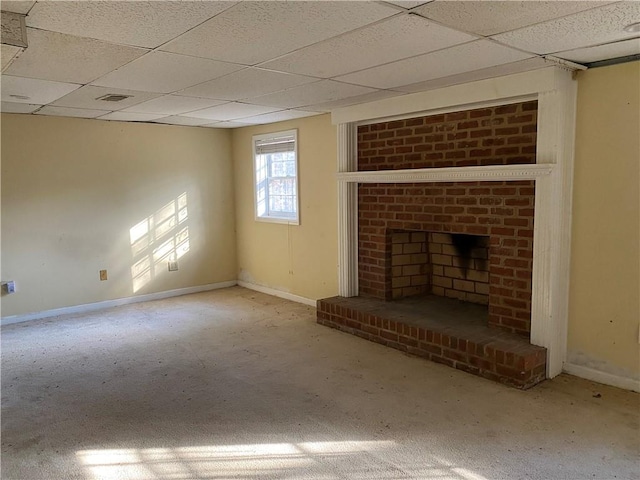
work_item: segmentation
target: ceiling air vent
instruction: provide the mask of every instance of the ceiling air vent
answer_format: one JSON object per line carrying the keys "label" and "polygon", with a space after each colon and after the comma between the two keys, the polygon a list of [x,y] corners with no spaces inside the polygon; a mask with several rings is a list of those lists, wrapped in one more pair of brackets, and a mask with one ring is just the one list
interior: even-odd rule
{"label": "ceiling air vent", "polygon": [[119,102],[128,98],[132,97],[131,95],[113,94],[109,94],[96,98],[96,100],[99,100],[109,102]]}

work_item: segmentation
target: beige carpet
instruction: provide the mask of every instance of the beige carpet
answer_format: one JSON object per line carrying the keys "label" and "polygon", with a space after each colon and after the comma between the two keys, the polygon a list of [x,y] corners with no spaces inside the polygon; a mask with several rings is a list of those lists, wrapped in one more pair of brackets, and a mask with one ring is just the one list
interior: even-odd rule
{"label": "beige carpet", "polygon": [[2,333],[2,479],[170,480],[187,479],[425,479],[450,480],[537,479],[639,479],[639,395],[563,375],[525,392],[519,391],[386,348],[316,324],[312,308],[236,287],[229,289],[4,327]]}

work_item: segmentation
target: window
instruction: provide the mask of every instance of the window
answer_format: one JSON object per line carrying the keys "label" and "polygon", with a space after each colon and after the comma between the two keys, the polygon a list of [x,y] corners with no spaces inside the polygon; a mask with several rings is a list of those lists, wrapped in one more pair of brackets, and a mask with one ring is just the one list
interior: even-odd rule
{"label": "window", "polygon": [[292,130],[253,136],[256,219],[260,220],[294,224],[299,224],[298,199],[297,130]]}

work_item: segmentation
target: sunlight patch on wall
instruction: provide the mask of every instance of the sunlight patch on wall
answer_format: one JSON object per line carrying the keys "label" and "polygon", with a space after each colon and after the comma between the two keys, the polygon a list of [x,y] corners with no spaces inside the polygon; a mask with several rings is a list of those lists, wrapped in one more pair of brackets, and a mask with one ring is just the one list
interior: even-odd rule
{"label": "sunlight patch on wall", "polygon": [[183,193],[163,206],[154,213],[145,218],[130,228],[130,239],[133,261],[131,272],[133,292],[137,292],[159,275],[167,271],[167,263],[176,261],[189,252],[189,228],[186,224],[188,217],[188,203],[187,192]]}
{"label": "sunlight patch on wall", "polygon": [[222,445],[162,448],[83,450],[76,453],[77,458],[90,475],[91,480],[141,479],[150,480],[166,480],[180,478],[195,478],[204,479],[237,478],[253,479],[268,478],[312,478],[325,480],[352,479],[393,479],[488,480],[466,468],[430,457],[411,455],[394,441],[330,441],[326,442],[275,443],[234,445]]}

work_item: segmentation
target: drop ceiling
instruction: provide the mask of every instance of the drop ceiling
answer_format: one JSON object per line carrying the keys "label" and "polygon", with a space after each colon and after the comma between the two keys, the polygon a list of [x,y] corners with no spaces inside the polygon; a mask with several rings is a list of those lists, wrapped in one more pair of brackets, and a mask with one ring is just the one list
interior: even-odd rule
{"label": "drop ceiling", "polygon": [[[148,1],[1,1],[2,11],[26,14],[27,49],[2,44],[2,112],[89,118],[108,121],[143,122],[217,128],[233,128],[316,115],[335,108],[485,78],[547,67],[564,61],[582,65],[619,58],[636,58],[640,53],[640,32],[624,28],[640,21],[640,3],[633,1],[468,1],[438,0],[430,1]],[[121,102],[109,102],[100,98],[112,94],[126,96]]]}

